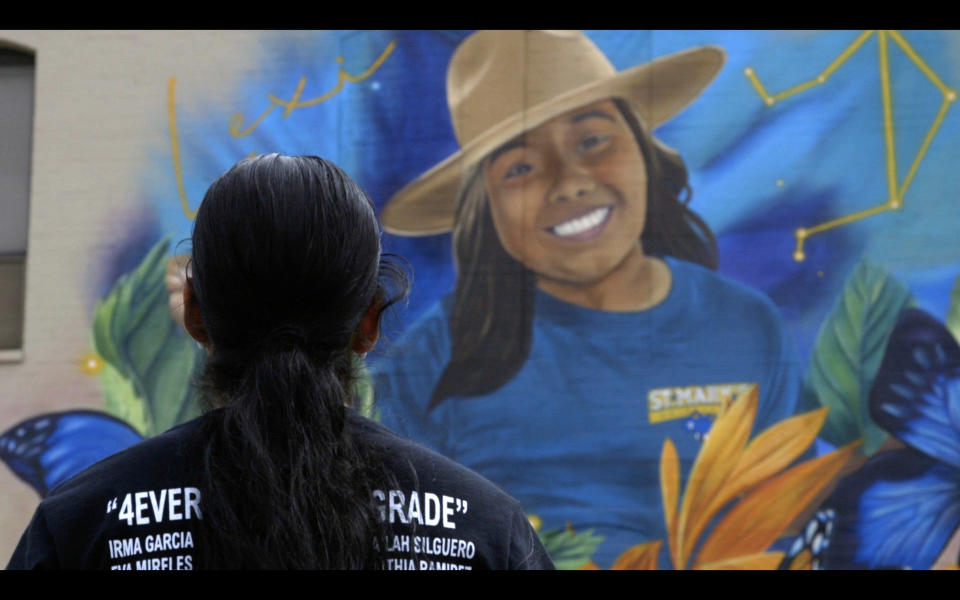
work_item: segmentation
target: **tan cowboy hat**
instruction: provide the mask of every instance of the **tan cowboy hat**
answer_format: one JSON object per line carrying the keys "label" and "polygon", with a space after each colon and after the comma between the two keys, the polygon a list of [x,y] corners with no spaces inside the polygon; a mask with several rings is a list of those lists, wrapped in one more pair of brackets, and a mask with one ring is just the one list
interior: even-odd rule
{"label": "tan cowboy hat", "polygon": [[421,236],[446,232],[453,228],[455,198],[465,169],[476,164],[492,151],[512,138],[570,110],[605,98],[622,98],[631,104],[648,127],[653,128],[667,121],[688,106],[711,82],[723,66],[725,54],[720,47],[706,46],[680,51],[618,73],[602,52],[580,31],[508,31],[479,31],[462,42],[451,59],[447,77],[447,98],[454,130],[461,149],[404,187],[393,196],[380,214],[385,231],[398,235]]}

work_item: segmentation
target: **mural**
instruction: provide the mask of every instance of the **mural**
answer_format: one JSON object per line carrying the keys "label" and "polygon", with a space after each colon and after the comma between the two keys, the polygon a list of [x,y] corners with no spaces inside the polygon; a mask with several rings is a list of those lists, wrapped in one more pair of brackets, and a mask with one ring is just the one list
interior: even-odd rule
{"label": "mural", "polygon": [[242,83],[233,113],[184,111],[176,73],[166,82],[168,146],[153,148],[143,185],[159,226],[139,232],[132,245],[151,249],[104,287],[91,321],[92,348],[80,367],[101,381],[105,410],[43,414],[2,428],[0,458],[41,496],[90,463],[198,414],[192,379],[204,355],[182,330],[179,306],[191,220],[208,182],[240,158],[256,153],[319,154],[338,162],[364,186],[381,210],[386,249],[408,258],[416,276],[413,295],[376,353],[367,356],[369,375],[356,392],[365,413],[482,473],[522,501],[558,567],[599,569],[957,568],[960,557],[960,240],[953,230],[960,221],[956,97],[960,76],[960,33],[931,31],[801,32],[623,31],[579,32],[357,31],[266,34],[260,56],[275,67]]}

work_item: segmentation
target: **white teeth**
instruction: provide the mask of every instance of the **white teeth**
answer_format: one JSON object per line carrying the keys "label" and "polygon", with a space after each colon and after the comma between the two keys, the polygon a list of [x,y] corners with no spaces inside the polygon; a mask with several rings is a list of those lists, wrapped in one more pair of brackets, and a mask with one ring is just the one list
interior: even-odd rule
{"label": "white teeth", "polygon": [[577,235],[599,225],[608,215],[611,210],[609,206],[596,209],[580,217],[559,224],[551,228],[552,232],[561,237],[567,237]]}

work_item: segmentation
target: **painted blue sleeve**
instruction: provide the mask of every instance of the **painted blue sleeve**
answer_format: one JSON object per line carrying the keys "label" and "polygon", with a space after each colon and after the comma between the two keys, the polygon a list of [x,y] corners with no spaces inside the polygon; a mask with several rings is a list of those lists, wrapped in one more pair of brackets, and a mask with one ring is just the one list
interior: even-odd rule
{"label": "painted blue sleeve", "polygon": [[397,344],[389,349],[384,357],[374,363],[371,368],[377,405],[382,424],[400,435],[417,441],[449,457],[449,447],[450,431],[448,414],[443,405],[428,412],[429,400],[439,378],[449,359],[451,344],[448,331],[447,316],[441,303],[437,303],[410,327]]}
{"label": "painted blue sleeve", "polygon": [[766,376],[760,384],[760,401],[754,428],[754,435],[797,413],[802,371],[794,342],[781,316],[773,303],[765,299],[766,308],[758,318],[762,331],[771,332],[769,365]]}

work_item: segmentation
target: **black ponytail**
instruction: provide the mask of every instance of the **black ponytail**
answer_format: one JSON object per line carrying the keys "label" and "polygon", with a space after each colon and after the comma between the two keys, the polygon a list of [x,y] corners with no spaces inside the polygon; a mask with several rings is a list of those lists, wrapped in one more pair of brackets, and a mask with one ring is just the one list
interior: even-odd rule
{"label": "black ponytail", "polygon": [[319,158],[270,155],[244,160],[212,184],[198,212],[193,235],[192,287],[212,346],[200,382],[206,407],[211,410],[198,443],[204,531],[196,546],[203,568],[380,568],[377,538],[384,534],[370,492],[390,483],[380,455],[354,440],[346,424],[354,366],[353,335],[370,306],[384,308],[392,302],[382,275],[400,273],[381,259],[378,227],[370,200],[338,167]]}

